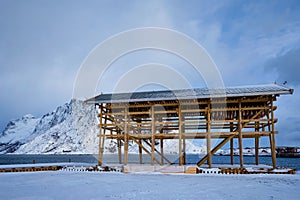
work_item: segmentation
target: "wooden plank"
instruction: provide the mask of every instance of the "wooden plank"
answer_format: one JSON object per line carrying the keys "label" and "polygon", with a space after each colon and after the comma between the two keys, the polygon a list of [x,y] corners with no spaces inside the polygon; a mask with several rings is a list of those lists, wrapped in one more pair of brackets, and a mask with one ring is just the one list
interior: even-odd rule
{"label": "wooden plank", "polygon": [[239,135],[238,139],[239,145],[239,153],[240,163],[240,167],[243,168],[243,151],[242,140],[243,142],[242,133],[242,110],[241,110],[242,108],[241,101],[239,101],[238,119],[239,119],[238,125],[239,129],[238,128]]}
{"label": "wooden plank", "polygon": [[[263,118],[255,119],[251,118],[249,119],[242,119],[243,124],[244,123],[249,122],[262,122],[266,123],[270,120],[272,119],[261,119]],[[238,119],[226,120],[227,119],[217,120],[214,119],[214,122],[223,123],[221,122],[228,123],[233,122],[238,123]],[[195,124],[199,122],[199,120],[194,122],[195,123]],[[185,123],[190,123],[192,124],[193,122],[189,122],[189,121]],[[275,121],[278,121],[278,119],[274,118]]]}
{"label": "wooden plank", "polygon": [[211,128],[211,113],[210,102],[207,107],[207,120],[206,118],[207,124],[207,131],[206,129],[207,134],[206,138],[207,152],[207,163],[210,169],[212,165],[212,161],[211,146],[211,132],[210,134]]}
{"label": "wooden plank", "polygon": [[[230,139],[230,162],[232,166],[234,163],[234,156],[233,158],[234,154],[234,139],[232,139],[234,138]],[[231,121],[230,126],[230,132],[234,131],[233,130],[233,124]]]}
{"label": "wooden plank", "polygon": [[178,140],[179,146],[178,144],[179,150],[178,148],[179,160],[179,165],[183,165],[182,146],[182,116],[181,107],[179,103],[178,108],[178,131],[179,137],[178,135]]}
{"label": "wooden plank", "polygon": [[121,141],[118,137],[117,141],[118,149],[118,159],[120,165],[122,162],[122,154],[121,145]]}
{"label": "wooden plank", "polygon": [[[139,145],[139,156],[140,164],[142,164],[143,160],[142,149]],[[138,134],[141,134],[141,125],[138,125]],[[141,139],[139,141],[142,145],[142,139]]]}
{"label": "wooden plank", "polygon": [[[149,115],[149,112],[147,111],[140,111],[132,112],[133,111],[126,113],[129,115]],[[155,111],[155,114],[166,114],[177,113],[177,111],[175,110],[164,110],[162,111]],[[114,112],[112,113],[108,113],[108,115],[112,115],[123,116],[126,114],[124,112]]]}
{"label": "wooden plank", "polygon": [[161,137],[160,142],[160,146],[161,158],[161,162],[163,166],[164,164],[164,144],[163,146],[164,141]]}
{"label": "wooden plank", "polygon": [[128,118],[127,109],[125,106],[124,114],[125,112],[124,125],[124,165],[127,165],[128,163],[128,149],[129,141],[128,143],[129,138],[129,134],[128,131],[129,133],[128,126],[129,121]]}
{"label": "wooden plank", "polygon": [[[255,139],[255,164],[258,165],[259,163],[259,136],[256,136]],[[256,122],[255,121],[256,125],[255,131],[259,131],[259,124],[260,123]]]}
{"label": "wooden plank", "polygon": [[[139,161],[141,165],[143,161],[142,149],[139,145]],[[139,142],[142,143],[142,140],[140,139],[139,138]]]}
{"label": "wooden plank", "polygon": [[100,112],[99,119],[99,141],[97,142],[99,142],[98,146],[99,144],[98,155],[98,165],[101,166],[102,166],[103,153],[104,145],[103,143],[102,145],[102,137],[104,137],[102,128],[102,122],[103,124],[102,120],[103,112],[102,106],[99,107]]}
{"label": "wooden plank", "polygon": [[259,163],[259,137],[257,137],[259,136],[255,137],[255,164],[258,165]]}
{"label": "wooden plank", "polygon": [[272,160],[273,168],[275,169],[277,166],[276,161],[276,157],[275,142],[275,138],[274,134],[270,134],[271,144],[272,142],[271,150]]}
{"label": "wooden plank", "polygon": [[[181,159],[181,164],[184,165],[186,164],[186,143],[185,130],[186,126],[184,124],[184,116],[182,114],[182,106],[180,103],[178,106],[178,114],[179,124],[178,122],[179,128],[179,132],[181,136],[181,139],[178,140],[182,141],[179,143],[182,145],[181,150],[181,154],[180,161]],[[179,149],[180,151],[180,148]]]}
{"label": "wooden plank", "polygon": [[[230,136],[232,135],[236,136],[233,138],[238,138],[239,133],[237,132],[211,132],[211,138],[217,139],[220,138],[225,138]],[[252,132],[246,131],[248,132],[242,131],[243,138],[254,138],[257,136],[268,136],[272,133],[269,131]],[[188,132],[190,133],[185,133],[184,137],[187,139],[206,139],[206,132],[199,133],[195,132]],[[155,134],[155,138],[158,139],[178,139],[178,133],[170,133],[166,134]],[[146,134],[131,134],[131,136],[134,136],[135,138],[146,139],[150,139],[151,141],[152,134],[148,134],[144,133]],[[121,134],[115,134],[113,135],[106,135],[106,138],[111,139],[116,139],[118,138],[123,139],[125,135]],[[279,132],[277,131],[275,131],[275,134]]]}
{"label": "wooden plank", "polygon": [[276,157],[275,142],[275,138],[274,133],[275,129],[274,118],[274,113],[273,98],[271,101],[271,121],[272,119],[271,130],[270,139],[271,149],[272,159],[273,167],[275,170],[276,166]]}
{"label": "wooden plank", "polygon": [[[181,113],[196,113],[205,112],[205,109],[201,109],[197,108],[198,109],[182,109]],[[178,112],[174,109],[169,109],[171,110],[157,110],[156,109],[155,114],[175,114]],[[215,108],[211,109],[212,112],[225,111],[237,111],[239,110],[238,107],[236,108]],[[270,108],[267,106],[259,106],[257,107],[243,107],[242,109],[246,111],[266,109]],[[150,113],[147,111],[130,111],[129,110],[128,115],[147,115]],[[115,111],[111,113],[108,113],[107,115],[108,117],[112,115],[115,115],[124,116],[125,113],[121,111]],[[273,108],[276,109],[276,107]]]}
{"label": "wooden plank", "polygon": [[[178,104],[178,102],[172,100],[170,101],[160,100],[162,101],[155,101],[154,103],[150,102],[139,102],[131,103],[127,106],[130,108],[142,108],[149,107],[149,109],[152,105],[155,106],[177,106]],[[209,99],[210,98],[198,101],[187,101],[181,100],[181,105],[205,105],[208,103]],[[249,103],[265,102],[269,100],[269,98],[265,96],[264,97],[252,98],[246,98],[242,100],[242,102]],[[238,103],[238,98],[226,98],[228,99],[218,101],[214,101],[214,104],[234,103]],[[106,108],[112,109],[116,109],[123,108],[125,104],[121,103],[114,103],[112,104],[107,104]]]}
{"label": "wooden plank", "polygon": [[155,134],[156,130],[155,123],[155,117],[154,108],[152,105],[151,110],[151,120],[152,118],[151,125],[151,165],[154,165],[155,149]]}
{"label": "wooden plank", "polygon": [[[186,128],[184,129],[188,130],[187,133],[193,132],[198,132],[203,133],[201,132],[206,132],[207,126],[203,124],[199,124],[198,126],[185,126]],[[224,133],[226,134],[226,132],[229,132],[225,130],[230,130],[229,125],[221,124],[217,125],[213,124],[211,126],[211,130],[218,130],[216,131],[210,131],[213,132],[217,132],[221,133],[220,129],[223,129],[222,133]],[[163,130],[168,132],[173,131],[173,132],[178,131],[179,126],[164,126]],[[255,125],[253,124],[249,124],[243,127],[249,129],[254,129],[255,127]],[[143,131],[144,130],[150,131],[151,129],[148,127],[143,127]],[[262,126],[265,124],[261,124]],[[250,132],[252,131],[248,131],[246,132]],[[135,125],[134,128],[136,128]],[[236,130],[232,131],[235,132],[235,131]]]}
{"label": "wooden plank", "polygon": [[[102,132],[103,135],[102,140],[102,146],[103,144],[102,152],[102,156],[104,152],[105,140],[106,130],[108,130],[104,128]],[[103,118],[107,112],[108,111],[104,111],[104,114],[102,117],[102,120],[104,120],[104,124],[108,123],[107,122],[107,118]]]}
{"label": "wooden plank", "polygon": [[[183,135],[183,156],[182,154],[183,158],[183,165],[187,164],[186,163],[186,143],[185,132]],[[184,131],[184,128],[183,129]]]}

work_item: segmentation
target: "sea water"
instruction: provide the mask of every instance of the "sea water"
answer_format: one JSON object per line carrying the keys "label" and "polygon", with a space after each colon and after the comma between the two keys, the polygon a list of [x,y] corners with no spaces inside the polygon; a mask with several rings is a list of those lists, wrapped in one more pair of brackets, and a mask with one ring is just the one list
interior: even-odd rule
{"label": "sea water", "polygon": [[[0,157],[0,165],[9,164],[21,164],[44,163],[71,162],[91,163],[91,165],[97,165],[97,155],[73,154],[18,154],[2,154]],[[277,167],[285,167],[294,168],[298,171],[300,171],[300,158],[277,158]],[[230,164],[230,156],[212,156],[212,164]],[[114,164],[118,164],[118,155],[114,154],[105,154],[103,158],[103,163]],[[186,164],[196,164],[200,160],[203,155],[188,154],[186,157]],[[129,154],[129,164],[139,164],[139,154]],[[271,157],[259,157],[259,164],[263,164],[272,165],[272,161]],[[255,164],[255,156],[244,156],[244,164]],[[176,164],[178,163],[178,155],[165,155],[170,162]],[[143,163],[150,163],[151,159],[149,155],[143,154]],[[234,156],[234,163],[239,165],[239,156]],[[160,160],[159,155],[155,156]],[[122,156],[122,160],[124,159]]]}

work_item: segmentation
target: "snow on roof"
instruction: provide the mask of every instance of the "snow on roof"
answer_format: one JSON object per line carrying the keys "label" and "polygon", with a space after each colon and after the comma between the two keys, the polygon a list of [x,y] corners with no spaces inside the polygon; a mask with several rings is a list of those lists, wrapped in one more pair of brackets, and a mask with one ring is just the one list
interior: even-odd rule
{"label": "snow on roof", "polygon": [[196,99],[215,98],[220,97],[238,97],[249,96],[268,95],[293,94],[293,89],[281,85],[273,84],[269,84],[267,85],[261,85],[243,86],[220,88],[204,88],[188,89],[172,90],[150,91],[137,92],[127,93],[121,93],[101,94],[85,101],[87,103],[111,103],[134,102],[148,101],[169,100],[173,100]]}

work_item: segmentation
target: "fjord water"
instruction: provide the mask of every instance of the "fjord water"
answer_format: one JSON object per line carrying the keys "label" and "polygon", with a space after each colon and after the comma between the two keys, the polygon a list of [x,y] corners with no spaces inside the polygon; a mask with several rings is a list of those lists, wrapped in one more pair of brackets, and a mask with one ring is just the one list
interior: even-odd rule
{"label": "fjord water", "polygon": [[[92,165],[97,165],[97,155],[85,154],[2,154],[0,157],[0,165],[13,164],[32,164],[33,162],[38,163],[49,163],[68,162],[72,162],[89,163]],[[300,169],[300,158],[277,158],[277,167],[284,167],[295,168],[298,172]],[[213,156],[212,160],[214,164],[230,164],[230,156]],[[109,163],[118,164],[118,155],[114,154],[105,154],[103,159],[104,163]],[[186,157],[187,164],[194,164],[198,162],[201,158],[201,156],[192,154],[188,154]],[[129,154],[129,163],[135,164],[139,163],[139,154]],[[264,164],[271,165],[272,163],[271,157],[259,157],[259,163]],[[251,156],[244,156],[244,164],[255,164],[255,157]],[[169,160],[174,163],[178,163],[177,155],[165,155]],[[143,163],[150,163],[150,157],[147,155],[143,155]],[[239,157],[234,155],[234,163],[237,164],[239,163]]]}

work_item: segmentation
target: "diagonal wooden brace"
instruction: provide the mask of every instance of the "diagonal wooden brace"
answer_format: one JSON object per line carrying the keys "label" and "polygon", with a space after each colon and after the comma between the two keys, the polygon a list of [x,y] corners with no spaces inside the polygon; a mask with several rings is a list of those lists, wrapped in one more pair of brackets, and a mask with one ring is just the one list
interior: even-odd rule
{"label": "diagonal wooden brace", "polygon": [[[236,135],[234,134],[226,138],[213,149],[211,151],[211,155],[212,155],[218,151],[216,150],[218,150],[223,146],[231,139]],[[200,166],[208,159],[208,155],[206,155],[196,164],[199,166]]]}
{"label": "diagonal wooden brace", "polygon": [[[132,137],[129,138],[132,139],[137,145],[138,143],[138,146],[142,148],[147,154],[151,156],[151,152],[146,149],[136,138]],[[161,165],[161,163],[155,156],[154,159],[157,163]]]}
{"label": "diagonal wooden brace", "polygon": [[[172,162],[165,157],[165,156],[160,153],[162,152],[159,152],[156,148],[154,149],[156,153],[157,152],[160,156],[162,156],[164,160],[165,160],[170,164],[172,164]],[[144,141],[147,145],[151,147],[151,145],[148,141],[144,140]]]}

